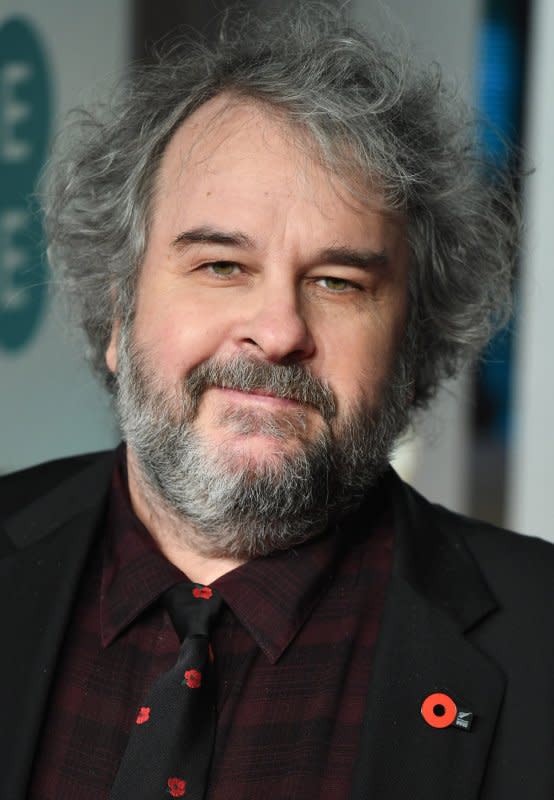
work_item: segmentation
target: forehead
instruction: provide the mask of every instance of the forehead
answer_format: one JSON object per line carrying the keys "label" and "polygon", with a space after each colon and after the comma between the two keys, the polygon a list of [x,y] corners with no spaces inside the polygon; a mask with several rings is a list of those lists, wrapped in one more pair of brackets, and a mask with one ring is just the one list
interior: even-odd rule
{"label": "forehead", "polygon": [[376,192],[363,201],[353,195],[338,176],[326,166],[306,132],[290,124],[283,113],[261,103],[221,94],[201,106],[176,130],[165,151],[157,177],[155,197],[152,209],[154,226],[177,229],[186,223],[201,225],[224,221],[237,229],[262,231],[265,238],[294,231],[308,238],[354,238],[363,236],[370,221],[372,228],[395,225],[399,220],[384,212],[382,199]]}
{"label": "forehead", "polygon": [[[299,133],[293,134],[293,127],[287,120],[283,112],[258,101],[225,93],[212,98],[201,106],[179,126],[171,139],[166,151],[165,157],[170,159],[176,157],[183,159],[188,166],[195,166],[212,159],[217,159],[221,152],[235,151],[258,149],[262,143],[265,148],[270,149],[278,143],[283,144],[288,141],[291,146],[291,156],[295,146],[299,146]],[[262,141],[258,141],[258,137],[251,139],[254,132],[259,133]]]}
{"label": "forehead", "polygon": [[256,157],[262,155],[267,158],[283,156],[283,150],[292,166],[297,168],[303,163],[315,162],[315,148],[305,133],[288,122],[283,112],[254,100],[244,99],[228,94],[223,94],[209,100],[182,123],[173,135],[165,151],[160,172],[160,179],[167,177],[167,167],[173,172],[175,167],[190,171],[207,169],[214,172],[219,168],[236,165],[246,170],[256,164]]}
{"label": "forehead", "polygon": [[[246,177],[255,173],[258,180],[267,182],[272,170],[276,186],[285,171],[287,179],[293,178],[295,190],[310,180],[325,183],[343,197],[348,196],[353,205],[363,205],[359,199],[355,200],[343,179],[325,163],[320,150],[305,129],[290,122],[284,111],[255,100],[224,93],[206,102],[181,124],[172,137],[164,153],[157,178],[157,186],[162,189],[180,182],[198,178],[215,179],[229,173]],[[371,207],[383,210],[384,205],[378,192],[374,189],[371,193]],[[350,182],[360,187],[361,181],[356,179]]]}

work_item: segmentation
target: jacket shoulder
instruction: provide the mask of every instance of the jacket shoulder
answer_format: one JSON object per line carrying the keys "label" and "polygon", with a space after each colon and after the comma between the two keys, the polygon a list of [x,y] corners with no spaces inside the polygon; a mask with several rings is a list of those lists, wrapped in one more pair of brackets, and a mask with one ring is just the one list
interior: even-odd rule
{"label": "jacket shoulder", "polygon": [[443,534],[463,540],[492,589],[504,595],[516,594],[516,586],[528,596],[536,595],[549,596],[554,585],[554,544],[538,537],[522,534],[453,512],[437,504],[430,503],[409,487],[407,488],[416,504],[424,504],[426,512]]}
{"label": "jacket shoulder", "polygon": [[111,451],[101,451],[62,458],[32,466],[4,476],[0,477],[0,520],[5,519],[11,515],[40,497],[49,493],[69,478],[77,474],[95,462],[109,455]]}

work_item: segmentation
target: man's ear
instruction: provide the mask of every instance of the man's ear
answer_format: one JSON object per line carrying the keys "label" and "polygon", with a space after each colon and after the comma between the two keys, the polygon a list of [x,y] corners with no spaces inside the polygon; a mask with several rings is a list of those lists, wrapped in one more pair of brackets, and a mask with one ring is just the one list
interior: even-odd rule
{"label": "man's ear", "polygon": [[105,357],[106,364],[111,373],[115,375],[117,371],[117,361],[118,343],[120,328],[120,320],[116,319],[113,324],[110,339],[106,350]]}

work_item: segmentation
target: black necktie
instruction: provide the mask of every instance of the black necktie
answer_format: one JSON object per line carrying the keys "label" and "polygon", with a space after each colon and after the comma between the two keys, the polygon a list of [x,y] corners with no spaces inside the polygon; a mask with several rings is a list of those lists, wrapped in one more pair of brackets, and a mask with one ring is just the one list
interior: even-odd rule
{"label": "black necktie", "polygon": [[138,709],[136,720],[110,795],[110,800],[152,800],[167,797],[184,797],[188,800],[202,800],[205,792],[215,732],[215,695],[210,667],[212,658],[209,642],[209,630],[223,603],[215,589],[197,584],[181,583],[167,591],[163,600],[182,643],[176,664],[170,671],[160,676],[153,684],[143,706]]}

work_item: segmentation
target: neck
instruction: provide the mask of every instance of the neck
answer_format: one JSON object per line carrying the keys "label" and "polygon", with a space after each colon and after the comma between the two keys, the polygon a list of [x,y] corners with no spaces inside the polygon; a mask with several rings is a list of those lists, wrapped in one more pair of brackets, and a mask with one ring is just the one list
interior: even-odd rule
{"label": "neck", "polygon": [[193,525],[177,518],[165,509],[162,502],[146,484],[133,451],[127,447],[127,463],[129,491],[132,506],[135,513],[147,529],[165,557],[186,575],[190,581],[207,585],[223,575],[241,565],[245,561],[226,557],[212,557],[204,555],[199,548],[193,545],[200,535]]}

